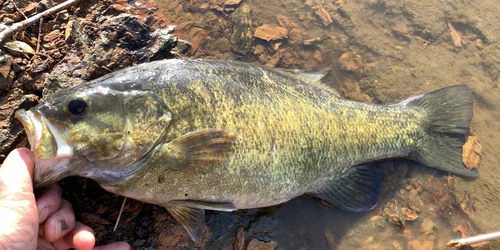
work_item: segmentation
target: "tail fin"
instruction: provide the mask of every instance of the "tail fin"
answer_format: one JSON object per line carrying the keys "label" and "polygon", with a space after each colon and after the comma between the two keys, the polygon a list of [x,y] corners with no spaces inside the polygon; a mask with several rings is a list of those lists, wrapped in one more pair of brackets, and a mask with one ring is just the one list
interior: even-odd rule
{"label": "tail fin", "polygon": [[475,169],[471,171],[465,168],[462,159],[462,148],[469,130],[469,126],[473,115],[472,94],[471,90],[465,85],[458,85],[445,88],[404,101],[402,104],[408,107],[421,108],[426,112],[427,116],[427,135],[423,141],[423,144],[417,151],[410,154],[410,158],[427,166],[446,171],[459,175],[471,177],[477,177],[479,173]]}

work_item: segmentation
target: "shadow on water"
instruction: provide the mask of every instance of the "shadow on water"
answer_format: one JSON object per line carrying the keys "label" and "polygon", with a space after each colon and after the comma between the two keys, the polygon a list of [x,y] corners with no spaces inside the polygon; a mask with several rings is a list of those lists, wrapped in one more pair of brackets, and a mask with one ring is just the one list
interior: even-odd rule
{"label": "shadow on water", "polygon": [[325,208],[318,205],[313,199],[306,197],[299,197],[284,204],[273,214],[276,221],[276,239],[278,243],[278,249],[333,249],[335,241],[345,237],[350,228],[358,224],[359,221],[366,220],[373,211],[365,212],[361,213],[349,212],[336,208]]}

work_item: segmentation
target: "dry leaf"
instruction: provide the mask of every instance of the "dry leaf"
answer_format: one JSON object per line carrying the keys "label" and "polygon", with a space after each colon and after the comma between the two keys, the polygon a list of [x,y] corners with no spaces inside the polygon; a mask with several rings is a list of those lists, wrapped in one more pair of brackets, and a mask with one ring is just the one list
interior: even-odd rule
{"label": "dry leaf", "polygon": [[466,142],[463,147],[463,152],[462,159],[465,166],[470,170],[474,168],[477,168],[479,164],[481,151],[482,151],[482,147],[478,140],[476,136],[473,133],[467,137]]}

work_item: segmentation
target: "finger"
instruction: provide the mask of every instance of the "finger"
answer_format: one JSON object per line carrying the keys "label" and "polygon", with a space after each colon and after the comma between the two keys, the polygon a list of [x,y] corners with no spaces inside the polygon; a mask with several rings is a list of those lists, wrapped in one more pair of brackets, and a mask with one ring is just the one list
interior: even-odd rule
{"label": "finger", "polygon": [[71,203],[66,200],[62,200],[60,209],[51,215],[46,221],[43,226],[43,237],[50,242],[53,242],[61,238],[72,231],[75,227],[75,219],[73,209]]}
{"label": "finger", "polygon": [[125,242],[116,242],[107,245],[96,247],[92,250],[130,250],[131,248],[129,244]]}
{"label": "finger", "polygon": [[24,148],[14,150],[8,155],[0,169],[0,234],[4,240],[4,244],[0,244],[0,248],[11,248],[14,246],[23,246],[30,249],[36,247],[38,221],[38,217],[34,193],[33,195],[32,178],[34,160],[30,151]]}
{"label": "finger", "polygon": [[37,242],[36,249],[39,250],[56,250],[56,249],[51,242],[49,242],[41,236],[39,236]]}
{"label": "finger", "polygon": [[34,156],[32,152],[25,148],[19,148],[14,150],[9,154],[0,168],[0,189],[4,193],[33,193],[32,180],[35,160]]}
{"label": "finger", "polygon": [[36,201],[39,217],[39,223],[41,224],[45,222],[48,217],[49,217],[61,208],[61,203],[62,197],[61,199],[62,192],[61,188],[56,184],[52,184],[46,188],[47,189],[42,190],[38,197]]}
{"label": "finger", "polygon": [[91,250],[95,244],[95,240],[94,236],[93,231],[90,227],[84,225],[80,222],[76,222],[73,231],[72,231],[56,241],[52,244],[58,249],[63,249],[65,250],[69,248],[74,248],[78,250]]}

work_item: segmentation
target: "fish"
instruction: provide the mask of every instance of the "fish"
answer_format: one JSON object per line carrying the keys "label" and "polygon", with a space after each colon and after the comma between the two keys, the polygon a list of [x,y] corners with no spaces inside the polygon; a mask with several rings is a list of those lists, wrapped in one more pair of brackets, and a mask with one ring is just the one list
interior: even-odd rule
{"label": "fish", "polygon": [[20,109],[15,114],[25,128],[31,148],[36,157],[35,188],[43,187],[69,176],[78,176],[92,179],[109,192],[164,207],[183,227],[194,242],[199,240],[206,210],[231,211],[279,205],[303,194],[312,197],[322,205],[335,206],[348,211],[361,212],[373,209],[378,203],[382,179],[380,173],[371,166],[374,161],[393,158],[407,158],[429,167],[466,177],[478,177],[478,170],[467,170],[462,161],[462,150],[473,114],[472,91],[465,85],[450,86],[427,94],[417,95],[398,103],[386,105],[362,103],[342,98],[335,89],[327,85],[325,72],[309,73],[274,68],[236,61],[180,59],[171,59],[142,64],[114,72],[79,86],[66,89],[46,98],[37,106],[28,111]]}

